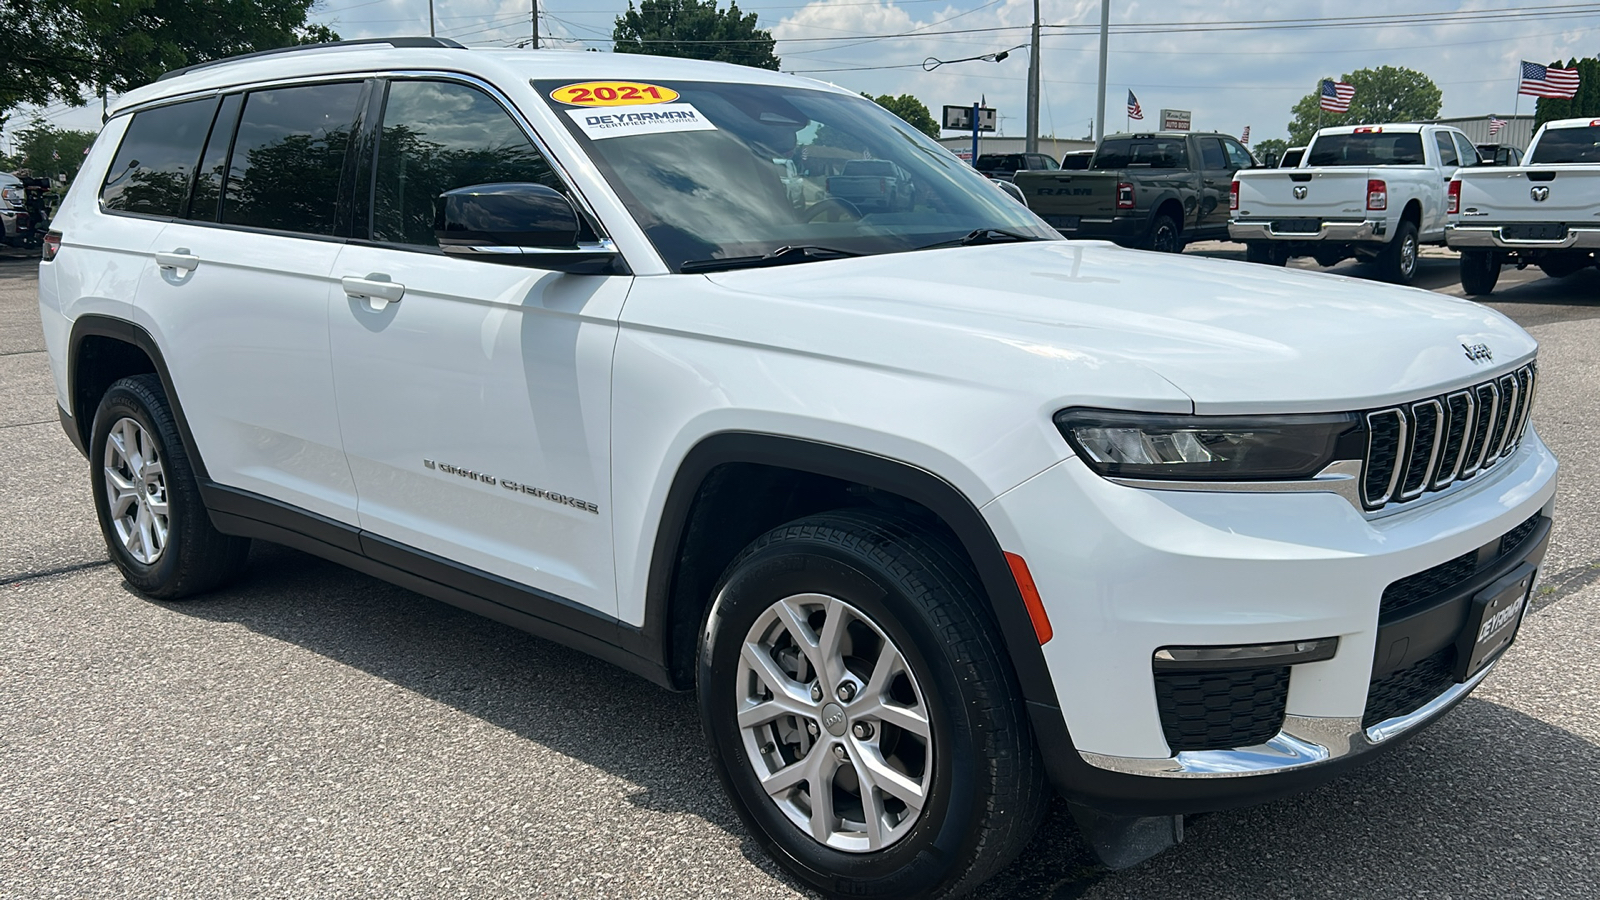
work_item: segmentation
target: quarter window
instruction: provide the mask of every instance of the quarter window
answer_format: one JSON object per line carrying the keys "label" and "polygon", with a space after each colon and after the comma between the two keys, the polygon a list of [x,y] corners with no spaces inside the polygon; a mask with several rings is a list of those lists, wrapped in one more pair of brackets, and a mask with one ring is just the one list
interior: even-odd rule
{"label": "quarter window", "polygon": [[566,190],[548,163],[509,114],[487,94],[470,86],[439,81],[396,81],[390,84],[379,142],[373,192],[371,235],[376,241],[437,247],[434,229],[435,202],[440,194],[460,187],[501,182],[539,182],[560,191]]}
{"label": "quarter window", "polygon": [[195,169],[217,102],[214,97],[146,110],[134,114],[101,190],[101,202],[107,210],[171,217],[182,215]]}
{"label": "quarter window", "polygon": [[246,99],[231,157],[221,219],[224,223],[321,235],[333,235],[341,178],[362,86],[355,82],[294,87],[253,92]]}

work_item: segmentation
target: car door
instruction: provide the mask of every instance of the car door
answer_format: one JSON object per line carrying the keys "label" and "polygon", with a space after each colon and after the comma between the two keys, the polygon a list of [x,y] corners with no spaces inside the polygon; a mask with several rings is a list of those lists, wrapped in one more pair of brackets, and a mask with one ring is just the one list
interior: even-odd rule
{"label": "car door", "polygon": [[631,277],[569,274],[443,255],[434,236],[435,199],[446,190],[484,183],[539,182],[564,192],[568,190],[507,102],[478,86],[442,76],[395,79],[374,99],[370,187],[359,195],[353,238],[340,254],[334,271],[344,287],[331,307],[330,324],[338,407],[345,447],[359,496],[359,517],[367,553],[415,571],[417,550],[515,584],[504,602],[544,615],[550,606],[516,589],[523,586],[614,616],[616,606],[610,530],[609,433],[610,368],[618,317]]}
{"label": "car door", "polygon": [[1420,230],[1422,239],[1436,239],[1442,236],[1447,221],[1446,204],[1447,186],[1461,162],[1461,157],[1451,131],[1439,127],[1433,131],[1434,145],[1439,158],[1438,177],[1425,178],[1425,194],[1422,198],[1423,216]]}
{"label": "car door", "polygon": [[1214,234],[1226,228],[1228,215],[1228,195],[1231,188],[1232,172],[1229,168],[1227,156],[1219,139],[1213,136],[1200,136],[1195,138],[1200,150],[1200,206],[1197,227],[1200,234]]}
{"label": "car door", "polygon": [[142,318],[152,324],[162,345],[182,350],[166,354],[171,376],[211,479],[223,485],[263,495],[348,524],[355,523],[355,488],[341,445],[328,340],[330,273],[342,243],[335,235],[339,193],[358,109],[367,86],[359,80],[273,88],[228,96],[219,104],[187,207],[164,228],[154,245],[156,257],[135,298]]}

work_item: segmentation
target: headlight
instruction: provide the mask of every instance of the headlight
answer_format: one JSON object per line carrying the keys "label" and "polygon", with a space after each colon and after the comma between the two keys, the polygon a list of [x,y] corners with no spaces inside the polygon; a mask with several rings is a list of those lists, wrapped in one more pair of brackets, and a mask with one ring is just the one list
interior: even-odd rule
{"label": "headlight", "polygon": [[1264,416],[1208,416],[1125,413],[1088,409],[1067,409],[1056,414],[1054,422],[1081,459],[1103,476],[1162,480],[1237,481],[1310,479],[1335,460],[1363,458],[1364,440],[1359,417],[1354,413]]}

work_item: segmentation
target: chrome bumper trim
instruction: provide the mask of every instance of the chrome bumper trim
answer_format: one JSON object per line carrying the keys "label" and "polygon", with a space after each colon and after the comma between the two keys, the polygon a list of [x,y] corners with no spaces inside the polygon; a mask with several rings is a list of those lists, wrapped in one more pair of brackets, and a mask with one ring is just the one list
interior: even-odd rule
{"label": "chrome bumper trim", "polygon": [[1452,249],[1561,249],[1600,249],[1600,229],[1588,228],[1570,228],[1564,238],[1556,240],[1521,240],[1504,238],[1501,233],[1501,226],[1447,225],[1446,230],[1446,245]]}
{"label": "chrome bumper trim", "polygon": [[1279,233],[1272,230],[1271,221],[1231,221],[1229,225],[1229,236],[1238,241],[1259,240],[1349,242],[1384,242],[1381,232],[1385,223],[1369,221],[1323,221],[1318,233]]}
{"label": "chrome bumper trim", "polygon": [[1433,720],[1464,698],[1499,664],[1496,660],[1466,682],[1455,685],[1414,712],[1362,729],[1360,718],[1286,716],[1280,733],[1262,745],[1226,750],[1183,751],[1170,758],[1142,758],[1113,756],[1081,751],[1080,756],[1092,766],[1120,773],[1161,778],[1224,778],[1282,773],[1364,753],[1395,737]]}

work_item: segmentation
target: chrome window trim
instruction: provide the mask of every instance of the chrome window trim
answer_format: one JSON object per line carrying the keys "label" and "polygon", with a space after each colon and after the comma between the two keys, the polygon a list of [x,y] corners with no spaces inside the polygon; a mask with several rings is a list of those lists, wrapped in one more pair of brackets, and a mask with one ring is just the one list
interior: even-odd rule
{"label": "chrome window trim", "polygon": [[1195,779],[1230,778],[1272,774],[1295,770],[1369,752],[1397,736],[1430,722],[1464,698],[1499,664],[1497,659],[1464,683],[1455,684],[1416,711],[1362,729],[1360,717],[1322,717],[1286,716],[1279,734],[1260,745],[1225,750],[1183,751],[1166,758],[1123,757],[1080,750],[1079,755],[1092,766],[1114,772],[1149,777]]}

